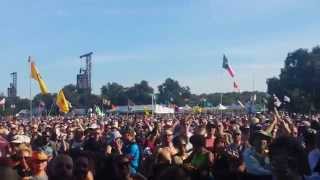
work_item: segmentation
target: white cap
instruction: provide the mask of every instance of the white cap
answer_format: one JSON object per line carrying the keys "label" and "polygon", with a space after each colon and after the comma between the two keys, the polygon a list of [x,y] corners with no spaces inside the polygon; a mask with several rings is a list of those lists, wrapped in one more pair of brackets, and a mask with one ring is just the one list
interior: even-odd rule
{"label": "white cap", "polygon": [[120,132],[116,130],[117,131],[113,131],[111,135],[112,141],[113,141],[117,139],[122,137],[122,136]]}
{"label": "white cap", "polygon": [[95,122],[93,125],[92,123],[89,127],[89,129],[98,129],[99,127]]}
{"label": "white cap", "polygon": [[12,139],[11,143],[15,143],[19,144],[24,143],[29,144],[31,141],[30,137],[29,137],[25,135],[16,135],[13,137],[13,141]]}

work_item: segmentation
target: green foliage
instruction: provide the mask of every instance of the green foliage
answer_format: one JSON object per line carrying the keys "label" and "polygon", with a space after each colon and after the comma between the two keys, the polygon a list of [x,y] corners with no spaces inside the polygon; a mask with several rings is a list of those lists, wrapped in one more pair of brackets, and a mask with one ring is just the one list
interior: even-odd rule
{"label": "green foliage", "polygon": [[[73,108],[91,108],[95,105],[102,106],[102,99],[110,100],[112,105],[127,105],[129,99],[138,105],[151,104],[152,96],[154,93],[154,89],[150,87],[147,81],[144,80],[139,83],[137,83],[130,87],[124,87],[124,86],[114,82],[102,86],[100,95],[89,94],[88,92],[82,92],[77,89],[75,85],[70,84],[63,87],[63,91],[67,100],[71,103]],[[180,106],[188,105],[193,106],[209,107],[216,106],[220,103],[221,93],[201,94],[200,95],[192,94],[188,86],[182,87],[178,81],[168,78],[162,84],[157,87],[159,92],[156,96],[156,102],[159,104],[174,104]],[[222,102],[223,100],[223,105],[230,105],[237,102],[239,100],[244,103],[248,102],[255,93],[257,96],[256,104],[262,104],[262,99],[266,97],[266,93],[260,92],[245,92],[241,93],[223,93]],[[34,109],[41,104],[45,103],[45,110],[51,114],[49,115],[55,115],[59,113],[55,103],[57,94],[49,94],[44,95],[38,94],[34,97],[32,103]],[[14,114],[23,109],[30,109],[30,101],[27,99],[22,99],[18,98],[7,98],[5,111],[0,110],[0,115],[7,115]],[[13,104],[17,105],[14,109],[9,106]],[[301,94],[297,90],[296,93]]]}
{"label": "green foliage", "polygon": [[[0,111],[0,115],[13,115],[17,113],[21,110],[24,109],[29,109],[30,107],[30,100],[28,99],[22,99],[18,97],[9,97],[11,98],[6,97],[6,100],[5,107],[3,110],[1,107]],[[1,100],[4,96],[0,98]]]}
{"label": "green foliage", "polygon": [[109,83],[101,88],[101,96],[111,101],[112,104],[119,105],[127,105],[129,99],[138,105],[143,104],[151,104],[151,96],[154,91],[152,87],[150,87],[147,81],[144,80],[139,83],[135,84],[131,87],[125,87],[116,83]]}
{"label": "green foliage", "polygon": [[306,49],[299,49],[289,54],[285,60],[284,65],[278,78],[274,77],[267,80],[268,90],[268,94],[275,94],[281,99],[284,95],[291,97],[291,102],[289,107],[288,107],[290,111],[295,112],[300,112],[305,113],[315,111],[319,112],[320,108],[320,47],[317,46],[310,51]]}
{"label": "green foliage", "polygon": [[144,80],[137,84],[134,84],[134,86],[127,89],[126,93],[129,99],[133,101],[136,104],[140,105],[147,104],[151,104],[151,99],[152,101],[151,94],[153,94],[153,88],[149,86],[148,82]]}
{"label": "green foliage", "polygon": [[[49,93],[50,94],[41,95],[43,94],[38,94],[34,97],[32,103],[34,108],[35,107],[40,106],[41,102],[43,102],[45,106],[45,109],[50,109],[55,102],[54,103],[54,99],[56,95],[57,94],[53,94]],[[29,109],[28,107],[27,109]]]}
{"label": "green foliage", "polygon": [[158,100],[160,103],[167,104],[171,103],[180,106],[185,105],[188,100],[191,96],[190,88],[188,86],[184,87],[181,87],[178,81],[177,81],[170,78],[166,79],[164,83],[159,86],[158,87],[159,94],[158,95]]}
{"label": "green foliage", "polygon": [[128,98],[125,92],[126,90],[123,86],[117,83],[113,82],[114,83],[108,83],[101,88],[101,96],[104,98],[106,98],[111,101],[112,104],[119,105],[123,105],[127,104],[127,98]]}

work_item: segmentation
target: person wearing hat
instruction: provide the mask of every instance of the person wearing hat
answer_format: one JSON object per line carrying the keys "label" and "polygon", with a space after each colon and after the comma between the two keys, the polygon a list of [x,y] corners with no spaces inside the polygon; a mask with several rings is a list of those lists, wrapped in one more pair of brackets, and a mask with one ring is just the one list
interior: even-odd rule
{"label": "person wearing hat", "polygon": [[121,133],[117,131],[115,131],[110,134],[110,141],[107,145],[105,150],[105,154],[108,155],[122,154],[122,150],[123,144],[121,137],[122,139],[122,137]]}
{"label": "person wearing hat", "polygon": [[45,152],[41,151],[34,151],[32,154],[32,159],[31,164],[33,176],[33,180],[48,180],[48,177],[46,172],[48,160],[49,158],[47,154]]}
{"label": "person wearing hat", "polygon": [[268,154],[268,143],[271,141],[272,137],[270,134],[265,131],[261,130],[257,130],[253,135],[250,140],[251,147],[246,148],[243,153],[243,157],[244,161],[248,174],[255,176],[263,177],[264,176],[270,176],[271,174],[271,169]]}
{"label": "person wearing hat", "polygon": [[103,148],[104,144],[102,137],[102,132],[98,125],[94,123],[95,124],[90,125],[88,134],[88,138],[83,144],[83,149],[87,151],[96,152],[103,152]]}
{"label": "person wearing hat", "polygon": [[30,162],[32,155],[32,149],[28,146],[24,144],[21,144],[17,146],[14,152],[12,152],[11,157],[12,162],[13,166],[13,169],[16,170],[16,171],[20,177],[20,178],[25,179],[31,178],[32,174],[30,166]]}
{"label": "person wearing hat", "polygon": [[23,135],[16,135],[12,137],[11,143],[19,145],[20,144],[30,144],[31,139],[27,136]]}
{"label": "person wearing hat", "polygon": [[138,145],[135,140],[135,132],[133,128],[131,127],[126,127],[123,133],[123,138],[124,144],[123,153],[128,156],[131,157],[130,168],[132,174],[136,174],[139,167],[140,157],[141,154],[140,149]]}

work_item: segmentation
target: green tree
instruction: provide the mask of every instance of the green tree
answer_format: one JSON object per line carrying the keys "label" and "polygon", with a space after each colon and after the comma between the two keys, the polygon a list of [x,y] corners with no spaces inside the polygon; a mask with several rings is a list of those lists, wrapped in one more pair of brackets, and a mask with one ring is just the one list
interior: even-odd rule
{"label": "green tree", "polygon": [[128,98],[134,102],[135,104],[140,105],[147,104],[151,104],[152,97],[150,96],[152,95],[154,91],[152,87],[150,87],[147,81],[144,80],[139,83],[136,84],[135,83],[133,87],[129,87],[125,93],[127,94]]}
{"label": "green tree", "polygon": [[191,95],[190,88],[186,86],[187,87],[181,87],[178,81],[174,80],[170,78],[167,78],[164,83],[158,86],[159,95],[158,96],[158,101],[161,103],[167,104],[171,103],[175,104],[179,106],[182,106],[186,104],[186,100],[189,99],[190,99]]}
{"label": "green tree", "polygon": [[49,94],[41,95],[43,94],[38,94],[34,97],[32,102],[33,106],[33,107],[37,107],[40,106],[40,105],[42,101],[45,105],[45,109],[47,110],[50,110],[51,108],[55,103],[55,98],[56,94],[47,93]]}
{"label": "green tree", "polygon": [[306,49],[299,49],[291,53],[290,52],[284,62],[284,66],[281,71],[279,78],[271,78],[267,80],[268,90],[268,94],[277,94],[277,96],[282,98],[285,95],[291,97],[290,111],[301,112],[320,111],[320,81],[318,77],[320,76],[320,49],[318,46],[309,51]]}
{"label": "green tree", "polygon": [[107,83],[107,85],[102,86],[101,91],[101,96],[110,100],[112,104],[119,105],[126,105],[127,103],[128,98],[125,92],[126,90],[123,86],[117,83],[113,82],[114,83]]}
{"label": "green tree", "polygon": [[84,106],[80,104],[80,99],[82,94],[83,95],[86,93],[80,94],[78,91],[77,87],[75,85],[71,84],[64,86],[63,89],[64,94],[67,100],[71,103],[73,107],[75,107]]}

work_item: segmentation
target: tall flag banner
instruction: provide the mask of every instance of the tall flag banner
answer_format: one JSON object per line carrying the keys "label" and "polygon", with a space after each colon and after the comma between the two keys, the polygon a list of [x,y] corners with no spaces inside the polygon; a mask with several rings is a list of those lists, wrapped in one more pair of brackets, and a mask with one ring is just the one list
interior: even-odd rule
{"label": "tall flag banner", "polygon": [[56,104],[59,108],[59,111],[65,113],[69,112],[70,108],[70,102],[66,99],[64,95],[63,90],[60,90],[57,96],[56,103]]}
{"label": "tall flag banner", "polygon": [[239,92],[240,92],[240,88],[238,83],[235,81],[234,80],[233,85],[234,90],[238,91]]}
{"label": "tall flag banner", "polygon": [[235,75],[234,71],[233,70],[230,65],[229,66],[228,60],[224,54],[223,56],[223,62],[222,66],[226,71],[227,69],[228,74],[233,78]]}
{"label": "tall flag banner", "polygon": [[6,100],[4,97],[0,102],[0,108],[1,106],[3,110],[5,110],[5,106]]}
{"label": "tall flag banner", "polygon": [[112,104],[111,106],[111,110],[114,111],[117,109],[117,106]]}
{"label": "tall flag banner", "polygon": [[4,98],[0,101],[0,105],[5,105],[6,99]]}
{"label": "tall flag banner", "polygon": [[95,106],[95,113],[99,116],[103,117],[105,115],[100,108],[101,107]]}
{"label": "tall flag banner", "polygon": [[103,105],[110,106],[111,105],[111,101],[107,99],[103,98],[102,101]]}
{"label": "tall flag banner", "polygon": [[48,94],[48,90],[47,87],[40,74],[36,67],[34,62],[30,60],[32,59],[31,58],[30,55],[28,61],[31,65],[31,78],[37,81],[38,82],[41,93],[42,94]]}
{"label": "tall flag banner", "polygon": [[131,107],[135,106],[134,102],[132,100],[128,99],[128,111],[131,112],[133,108]]}
{"label": "tall flag banner", "polygon": [[274,105],[279,108],[281,105],[282,104],[278,97],[274,94],[273,93]]}
{"label": "tall flag banner", "polygon": [[268,100],[265,98],[263,98],[263,102],[266,106],[268,104]]}
{"label": "tall flag banner", "polygon": [[252,97],[251,95],[251,102],[256,102],[257,96],[256,98],[256,94],[255,93]]}
{"label": "tall flag banner", "polygon": [[240,108],[245,108],[245,107],[241,101],[239,100],[238,99],[238,104],[242,107]]}
{"label": "tall flag banner", "polygon": [[284,96],[284,97],[283,101],[287,103],[290,103],[291,99],[287,96]]}
{"label": "tall flag banner", "polygon": [[147,107],[144,107],[144,110],[145,116],[149,116],[150,114],[150,113]]}

